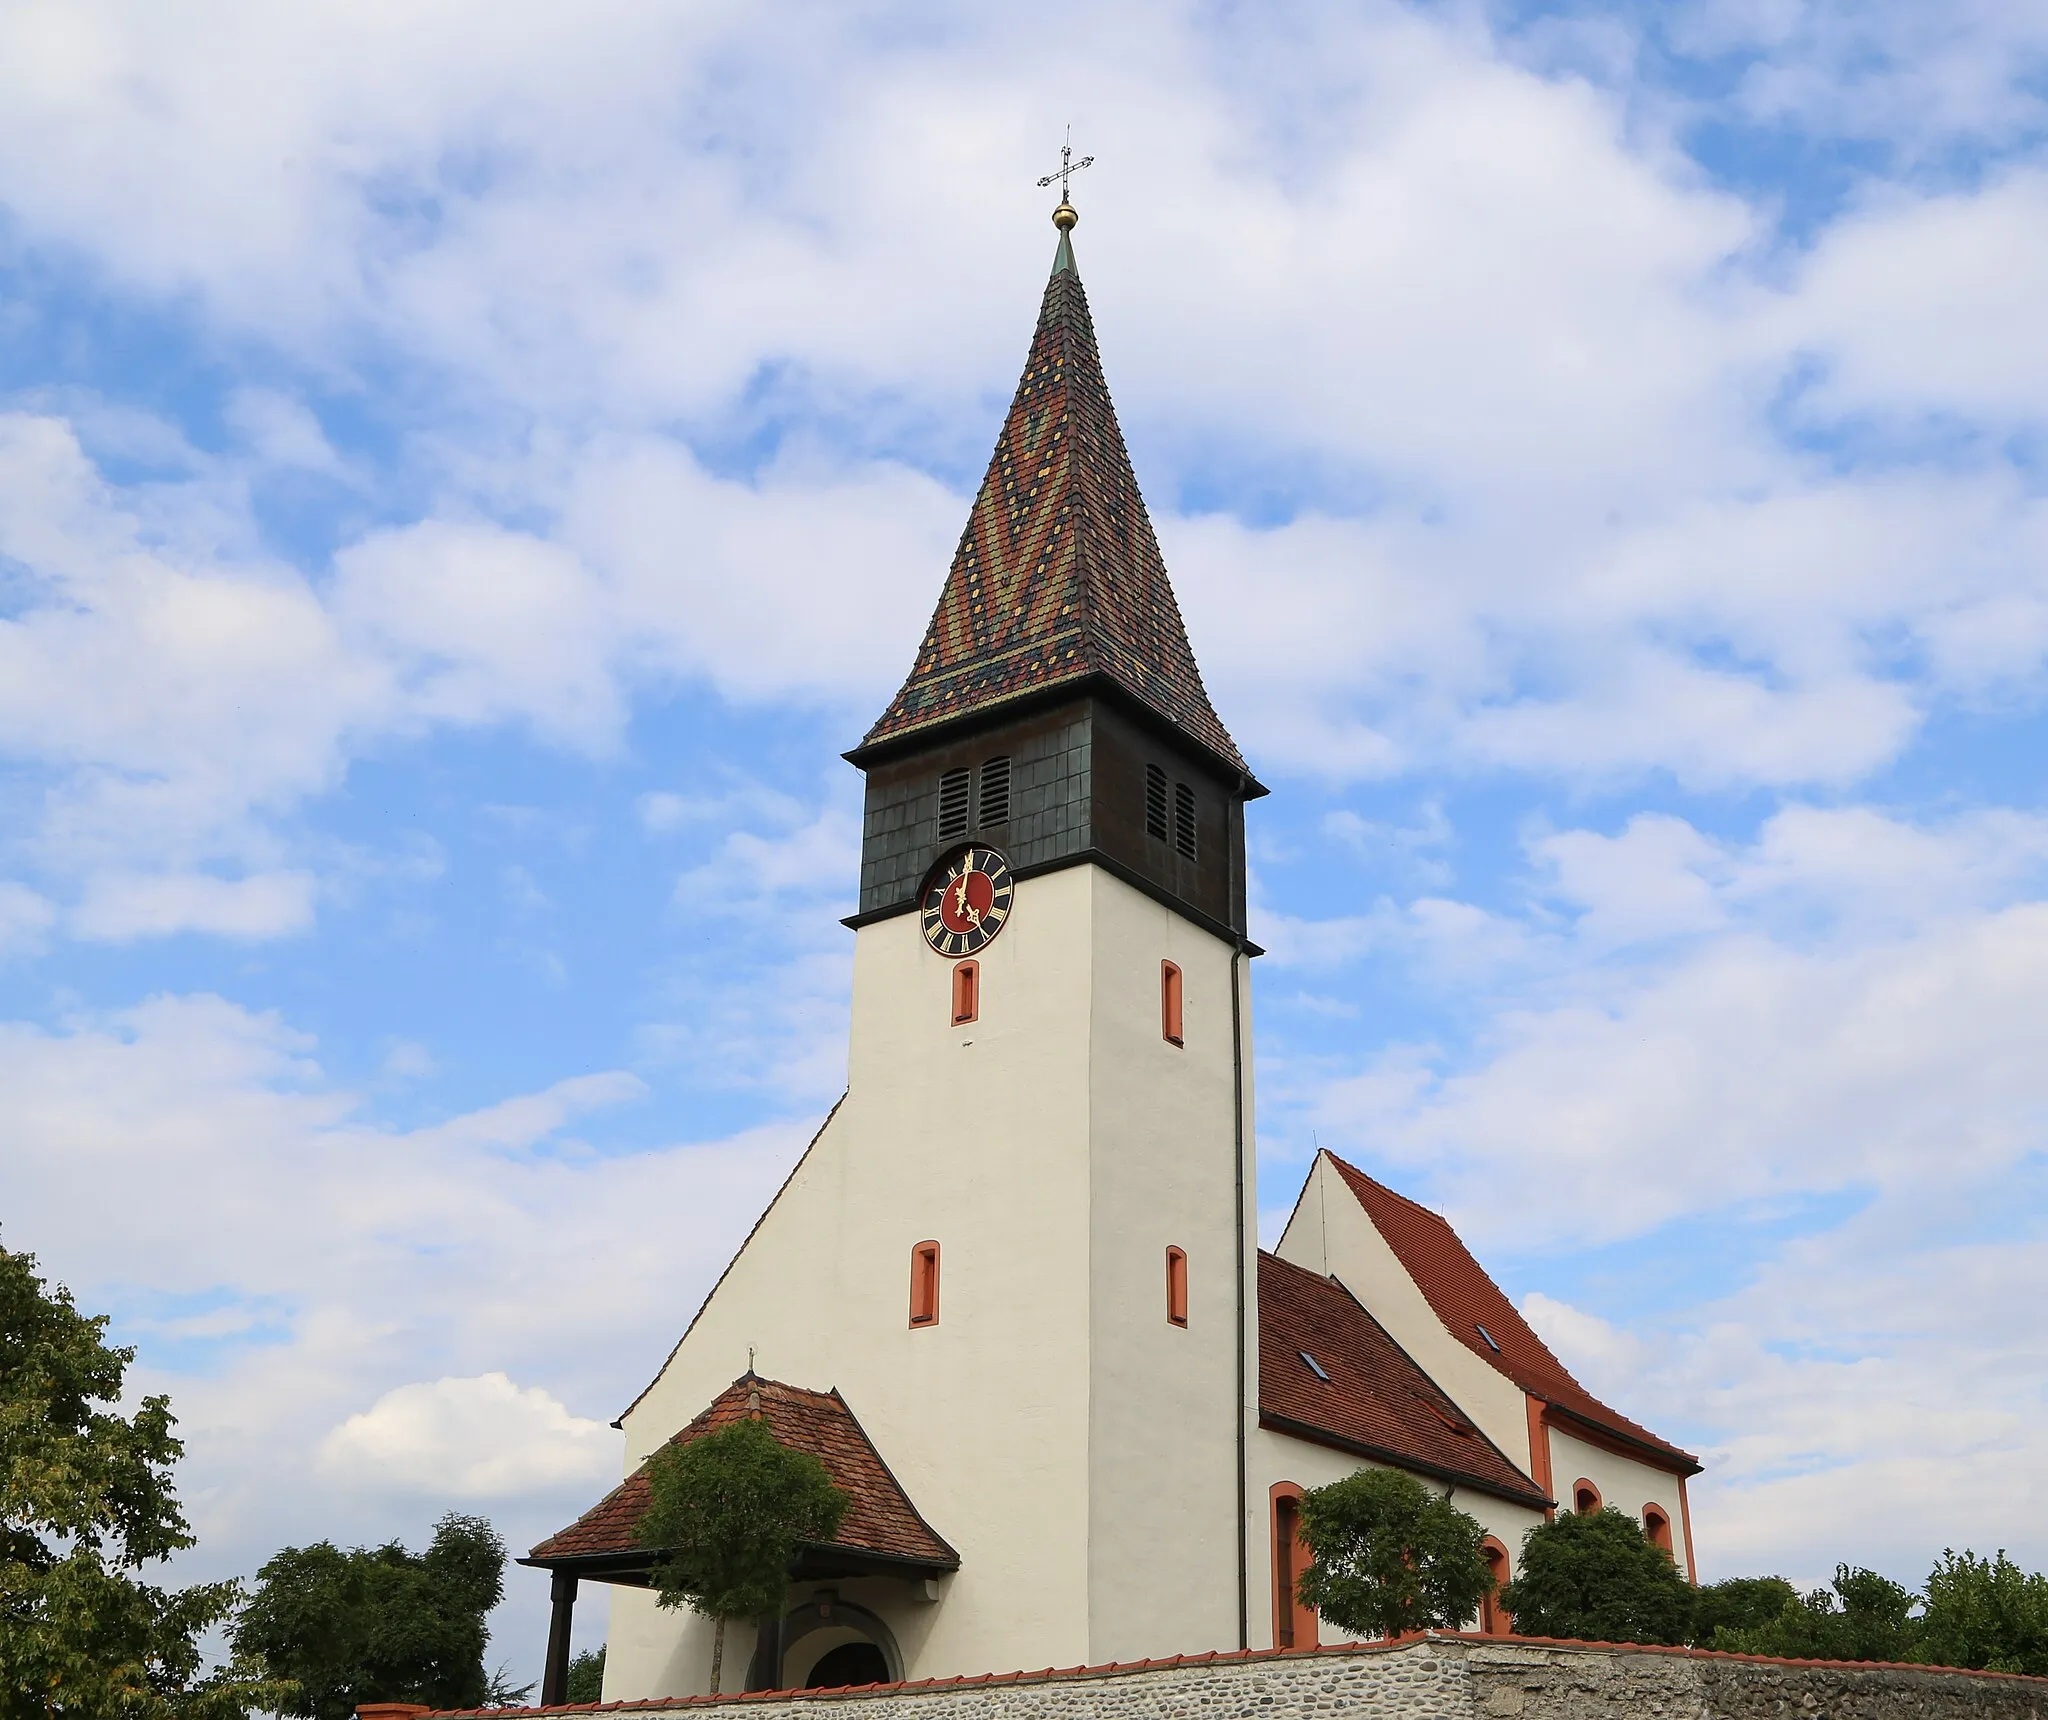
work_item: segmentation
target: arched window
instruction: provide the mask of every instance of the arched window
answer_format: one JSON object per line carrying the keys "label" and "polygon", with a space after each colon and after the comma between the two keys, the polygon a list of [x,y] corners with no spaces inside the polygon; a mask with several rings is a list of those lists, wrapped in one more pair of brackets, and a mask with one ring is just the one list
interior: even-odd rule
{"label": "arched window", "polygon": [[1166,1305],[1168,1321],[1175,1326],[1186,1327],[1188,1322],[1188,1300],[1187,1257],[1185,1251],[1176,1246],[1169,1246],[1166,1251]]}
{"label": "arched window", "polygon": [[1183,977],[1181,969],[1172,961],[1161,961],[1161,983],[1162,1035],[1166,1041],[1176,1046],[1184,1045]]}
{"label": "arched window", "polygon": [[1574,1510],[1581,1514],[1600,1511],[1604,1503],[1598,1488],[1589,1480],[1582,1478],[1574,1483],[1573,1492]]}
{"label": "arched window", "polygon": [[978,961],[965,960],[956,964],[953,970],[951,1022],[957,1026],[978,1020],[979,986]]}
{"label": "arched window", "polygon": [[1504,1544],[1497,1538],[1489,1535],[1482,1541],[1482,1551],[1487,1564],[1491,1585],[1481,1603],[1481,1631],[1489,1635],[1509,1634],[1512,1630],[1512,1618],[1499,1601],[1499,1591],[1510,1579],[1510,1557]]}
{"label": "arched window", "polygon": [[913,1327],[935,1325],[939,1317],[939,1285],[940,1247],[936,1241],[924,1241],[914,1246],[911,1256],[910,1313],[909,1323]]}
{"label": "arched window", "polygon": [[1282,1481],[1271,1488],[1274,1642],[1277,1648],[1316,1647],[1319,1641],[1319,1619],[1315,1610],[1301,1605],[1297,1594],[1299,1577],[1312,1561],[1309,1548],[1301,1538],[1300,1507],[1301,1487]]}
{"label": "arched window", "polygon": [[1658,1505],[1651,1503],[1643,1506],[1642,1519],[1645,1536],[1653,1544],[1669,1555],[1673,1554],[1673,1540],[1669,1514]]}

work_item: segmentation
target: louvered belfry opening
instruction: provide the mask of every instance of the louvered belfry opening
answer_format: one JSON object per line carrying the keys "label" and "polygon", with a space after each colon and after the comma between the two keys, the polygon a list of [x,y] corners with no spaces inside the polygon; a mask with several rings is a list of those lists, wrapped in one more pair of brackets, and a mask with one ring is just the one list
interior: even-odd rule
{"label": "louvered belfry opening", "polygon": [[1162,841],[1168,839],[1168,782],[1164,770],[1156,764],[1147,764],[1146,769],[1146,826],[1148,835]]}
{"label": "louvered belfry opening", "polygon": [[1174,832],[1176,849],[1185,858],[1192,860],[1197,858],[1196,798],[1192,787],[1184,782],[1175,784]]}
{"label": "louvered belfry opening", "polygon": [[978,826],[984,830],[991,830],[1008,822],[1010,815],[1011,783],[1011,759],[1005,755],[985,760],[980,769]]}
{"label": "louvered belfry opening", "polygon": [[941,841],[962,837],[968,830],[971,799],[971,771],[962,768],[945,771],[940,780],[938,824],[938,834]]}

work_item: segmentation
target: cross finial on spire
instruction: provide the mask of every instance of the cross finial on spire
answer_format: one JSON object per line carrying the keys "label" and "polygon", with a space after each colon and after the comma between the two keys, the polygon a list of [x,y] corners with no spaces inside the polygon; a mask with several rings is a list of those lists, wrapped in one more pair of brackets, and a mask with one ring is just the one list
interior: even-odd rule
{"label": "cross finial on spire", "polygon": [[1061,154],[1061,164],[1057,172],[1042,177],[1037,184],[1042,188],[1050,187],[1057,179],[1061,189],[1061,200],[1053,215],[1054,223],[1065,233],[1078,222],[1078,215],[1071,204],[1069,194],[1069,181],[1072,172],[1079,171],[1092,164],[1093,156],[1086,156],[1077,161],[1072,158],[1071,143],[1071,126],[1066,127],[1066,137]]}

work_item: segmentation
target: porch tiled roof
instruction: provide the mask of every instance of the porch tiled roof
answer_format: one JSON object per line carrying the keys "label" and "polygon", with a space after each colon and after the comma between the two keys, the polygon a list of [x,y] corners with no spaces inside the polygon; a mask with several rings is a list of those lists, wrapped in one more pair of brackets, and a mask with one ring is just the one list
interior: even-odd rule
{"label": "porch tiled roof", "polygon": [[[958,1555],[922,1518],[838,1392],[810,1390],[743,1374],[669,1442],[683,1445],[749,1415],[749,1394],[757,1393],[761,1415],[779,1442],[817,1457],[851,1502],[832,1547],[942,1568],[958,1566]],[[532,1548],[528,1561],[539,1565],[651,1551],[638,1538],[638,1525],[649,1504],[649,1469],[645,1464],[576,1521]]]}

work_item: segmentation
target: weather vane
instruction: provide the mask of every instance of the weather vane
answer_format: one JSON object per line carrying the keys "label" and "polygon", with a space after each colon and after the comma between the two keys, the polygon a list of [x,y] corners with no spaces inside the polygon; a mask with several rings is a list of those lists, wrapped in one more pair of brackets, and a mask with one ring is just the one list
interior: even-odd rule
{"label": "weather vane", "polygon": [[1061,206],[1070,208],[1069,181],[1071,173],[1083,169],[1092,164],[1094,157],[1086,156],[1077,161],[1072,159],[1071,142],[1071,126],[1068,126],[1061,154],[1061,164],[1056,173],[1048,174],[1037,182],[1040,188],[1050,187],[1057,179],[1061,189]]}

